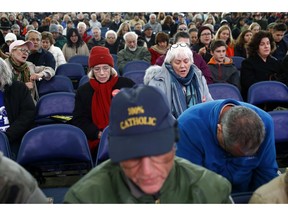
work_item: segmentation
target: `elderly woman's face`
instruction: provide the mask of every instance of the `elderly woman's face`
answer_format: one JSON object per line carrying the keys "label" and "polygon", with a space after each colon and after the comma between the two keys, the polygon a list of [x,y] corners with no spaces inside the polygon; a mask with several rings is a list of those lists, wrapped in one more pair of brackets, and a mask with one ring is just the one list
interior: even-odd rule
{"label": "elderly woman's face", "polygon": [[14,48],[11,52],[12,57],[15,62],[18,63],[22,64],[25,63],[30,53],[30,52],[27,45],[25,44],[21,46],[19,46]]}
{"label": "elderly woman's face", "polygon": [[111,73],[111,67],[107,64],[100,64],[98,65],[97,65],[92,68],[94,76],[97,81],[101,83],[105,83],[109,80]]}
{"label": "elderly woman's face", "polygon": [[191,63],[189,58],[182,55],[183,56],[176,56],[171,62],[171,64],[176,74],[178,74],[180,77],[185,78],[187,75],[190,69]]}

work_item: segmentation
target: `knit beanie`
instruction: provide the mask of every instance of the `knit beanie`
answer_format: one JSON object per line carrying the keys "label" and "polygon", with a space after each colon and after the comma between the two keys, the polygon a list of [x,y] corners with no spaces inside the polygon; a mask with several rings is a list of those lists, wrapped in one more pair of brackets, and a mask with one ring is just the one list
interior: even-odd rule
{"label": "knit beanie", "polygon": [[210,27],[206,26],[201,26],[198,30],[198,38],[200,38],[201,34],[204,30],[209,30],[211,33],[212,35],[213,33]]}
{"label": "knit beanie", "polygon": [[91,49],[89,57],[89,66],[90,68],[95,66],[96,65],[103,64],[107,64],[111,66],[112,67],[114,67],[114,63],[112,55],[110,53],[109,49],[105,47],[99,46],[95,46]]}

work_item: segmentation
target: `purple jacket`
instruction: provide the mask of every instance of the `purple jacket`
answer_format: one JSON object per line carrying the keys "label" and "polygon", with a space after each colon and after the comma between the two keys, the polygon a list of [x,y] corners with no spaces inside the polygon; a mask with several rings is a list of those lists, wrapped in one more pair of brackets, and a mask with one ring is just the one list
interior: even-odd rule
{"label": "purple jacket", "polygon": [[[205,61],[200,54],[199,54],[192,50],[193,53],[194,63],[202,72],[207,82],[207,84],[209,84],[213,83],[212,74]],[[166,54],[163,55],[157,58],[156,63],[156,65],[162,66],[163,63],[166,56]]]}

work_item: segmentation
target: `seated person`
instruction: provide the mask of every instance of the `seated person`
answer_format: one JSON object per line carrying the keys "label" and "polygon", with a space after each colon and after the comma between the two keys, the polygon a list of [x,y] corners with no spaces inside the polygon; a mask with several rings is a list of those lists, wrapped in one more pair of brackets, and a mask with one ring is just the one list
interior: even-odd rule
{"label": "seated person", "polygon": [[224,40],[220,39],[216,39],[218,40],[213,40],[210,46],[212,57],[208,63],[208,66],[212,74],[213,82],[216,83],[229,83],[235,85],[240,91],[240,73],[234,65],[232,59],[228,57],[226,57],[226,50],[227,46]]}
{"label": "seated person", "polygon": [[55,70],[56,62],[54,56],[48,51],[42,48],[42,38],[41,33],[35,30],[31,30],[26,33],[25,38],[26,41],[31,41],[33,44],[34,45],[29,56],[27,60],[31,62],[37,66],[43,66],[50,67],[54,70]]}
{"label": "seated person", "polygon": [[187,159],[193,163],[203,166],[227,178],[232,183],[232,193],[241,192],[250,192],[255,190],[260,186],[268,182],[277,176],[278,166],[276,160],[276,154],[274,136],[274,130],[272,118],[268,113],[250,104],[236,101],[231,99],[225,100],[217,100],[196,105],[188,109],[178,118],[180,135],[181,138],[177,144],[177,148],[176,155]]}
{"label": "seated person", "polygon": [[64,198],[64,203],[159,203],[231,203],[230,194],[231,185],[227,180],[221,176],[202,167],[193,164],[184,159],[175,157],[175,143],[178,139],[177,120],[171,115],[167,100],[165,95],[155,87],[141,85],[137,85],[132,88],[124,88],[113,98],[111,106],[111,112],[108,137],[109,143],[109,153],[110,159],[93,169],[69,189]]}
{"label": "seated person", "polygon": [[137,41],[138,35],[134,32],[127,32],[123,37],[125,41],[125,48],[119,51],[117,55],[118,57],[118,66],[119,72],[122,76],[124,66],[129,62],[135,60],[142,60],[146,61],[150,63],[151,61],[151,55],[147,48],[145,47],[139,46],[137,45]]}
{"label": "seated person", "polygon": [[102,132],[109,122],[109,114],[111,101],[113,94],[123,87],[132,87],[135,83],[131,80],[127,78],[118,76],[116,70],[113,68],[114,64],[113,58],[110,53],[108,48],[100,46],[96,46],[91,49],[89,57],[89,73],[88,71],[89,82],[81,86],[77,91],[75,101],[75,107],[73,113],[72,124],[82,129],[86,136],[87,137],[92,157],[95,158],[98,150],[98,146]]}
{"label": "seated person", "polygon": [[17,81],[13,81],[12,76],[12,72],[4,60],[0,58],[0,118],[0,131],[4,132],[8,138],[13,159],[16,160],[18,152],[22,138],[26,132],[32,128],[34,122],[35,112],[35,105],[33,101],[29,90],[26,85],[22,82]]}

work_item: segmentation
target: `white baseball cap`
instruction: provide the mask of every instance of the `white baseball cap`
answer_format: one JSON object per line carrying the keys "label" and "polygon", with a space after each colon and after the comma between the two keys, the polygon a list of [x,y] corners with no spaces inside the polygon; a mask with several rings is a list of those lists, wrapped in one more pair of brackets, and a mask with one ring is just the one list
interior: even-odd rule
{"label": "white baseball cap", "polygon": [[10,44],[9,49],[10,54],[12,50],[16,47],[21,46],[25,44],[27,44],[29,50],[31,50],[34,46],[34,44],[30,41],[17,40],[15,41],[14,42]]}

